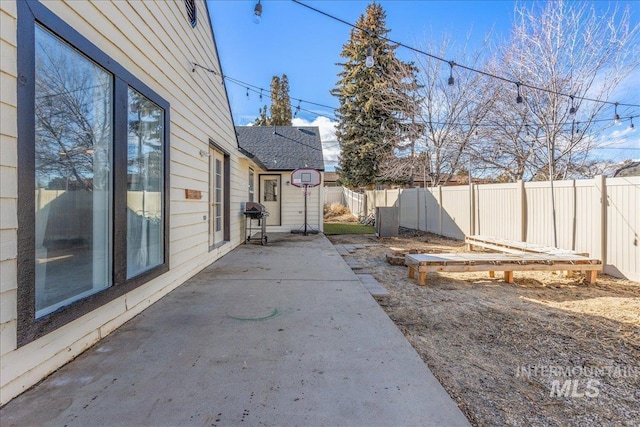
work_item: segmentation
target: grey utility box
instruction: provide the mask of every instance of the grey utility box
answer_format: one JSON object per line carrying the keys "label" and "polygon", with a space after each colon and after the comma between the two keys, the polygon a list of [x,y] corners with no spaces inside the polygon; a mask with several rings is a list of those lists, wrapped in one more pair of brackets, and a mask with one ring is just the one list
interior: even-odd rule
{"label": "grey utility box", "polygon": [[377,207],[376,210],[375,221],[376,235],[379,237],[389,237],[398,236],[398,230],[399,226],[398,221],[398,207]]}

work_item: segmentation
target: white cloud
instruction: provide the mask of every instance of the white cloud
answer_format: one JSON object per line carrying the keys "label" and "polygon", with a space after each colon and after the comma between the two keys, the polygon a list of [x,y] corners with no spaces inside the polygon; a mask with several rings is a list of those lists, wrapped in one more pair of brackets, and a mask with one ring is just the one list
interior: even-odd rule
{"label": "white cloud", "polygon": [[292,118],[292,126],[315,126],[319,128],[323,149],[323,154],[326,170],[333,170],[337,164],[339,154],[340,154],[339,144],[335,135],[335,130],[337,123],[324,116],[318,116],[311,122],[302,118]]}
{"label": "white cloud", "polygon": [[624,122],[621,126],[612,127],[610,131],[600,136],[596,142],[598,157],[611,159],[615,161],[629,159],[636,159],[640,158],[640,132],[636,129],[631,129],[628,122]]}

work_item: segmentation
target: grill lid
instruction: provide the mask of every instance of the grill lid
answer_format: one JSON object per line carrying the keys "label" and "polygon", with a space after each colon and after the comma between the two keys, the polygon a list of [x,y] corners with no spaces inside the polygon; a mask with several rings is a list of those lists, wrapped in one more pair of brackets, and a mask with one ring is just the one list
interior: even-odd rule
{"label": "grill lid", "polygon": [[263,205],[259,203],[255,202],[246,202],[245,207],[245,212],[266,212],[266,207]]}

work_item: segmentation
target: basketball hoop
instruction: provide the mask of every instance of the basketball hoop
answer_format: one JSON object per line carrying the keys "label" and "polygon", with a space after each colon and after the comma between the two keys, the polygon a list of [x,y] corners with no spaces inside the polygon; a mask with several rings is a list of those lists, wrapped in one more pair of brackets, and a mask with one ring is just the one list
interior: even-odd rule
{"label": "basketball hoop", "polygon": [[314,169],[308,168],[301,168],[294,170],[291,174],[291,184],[297,187],[314,187],[320,185],[321,177],[319,171]]}
{"label": "basketball hoop", "polygon": [[[321,177],[320,172],[317,170],[309,168],[298,168],[291,173],[291,183],[292,185],[303,189],[304,199],[304,233],[305,237],[309,233],[308,228],[310,228],[307,222],[307,197],[309,193],[308,189],[312,187],[320,186]],[[311,229],[311,233],[316,233],[319,231]],[[296,230],[291,232],[298,232]]]}

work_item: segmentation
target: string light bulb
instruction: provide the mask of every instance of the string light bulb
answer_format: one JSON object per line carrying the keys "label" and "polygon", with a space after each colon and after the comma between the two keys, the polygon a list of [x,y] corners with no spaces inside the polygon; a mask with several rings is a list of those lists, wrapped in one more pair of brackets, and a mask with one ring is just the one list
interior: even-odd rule
{"label": "string light bulb", "polygon": [[246,97],[248,101],[250,98],[249,92],[249,88],[247,86],[246,91]]}
{"label": "string light bulb", "polygon": [[455,82],[455,80],[452,74],[453,68],[453,66],[456,64],[452,61],[449,61],[450,69],[450,75],[448,79],[448,84],[449,86],[453,86]]}
{"label": "string light bulb", "polygon": [[258,0],[254,8],[254,15],[252,19],[255,24],[260,24],[262,19],[262,9],[261,0]]}
{"label": "string light bulb", "polygon": [[516,82],[517,89],[517,93],[516,102],[517,104],[521,104],[523,103],[523,99],[520,92],[520,82]]}
{"label": "string light bulb", "polygon": [[375,62],[373,56],[373,49],[370,45],[367,49],[365,64],[367,68],[369,68],[373,67]]}
{"label": "string light bulb", "polygon": [[631,116],[630,119],[630,124],[629,128],[630,130],[634,130],[635,128],[635,127],[633,123],[633,116]]}
{"label": "string light bulb", "polygon": [[573,116],[575,115],[577,110],[574,105],[574,96],[572,95],[570,95],[571,102],[571,106],[569,112],[570,115]]}
{"label": "string light bulb", "polygon": [[301,100],[297,100],[299,101],[297,106],[295,110],[294,117],[295,119],[297,116],[297,115],[301,108]]}
{"label": "string light bulb", "polygon": [[617,111],[618,102],[617,104],[617,102],[613,105],[615,105],[614,116],[614,123],[615,125],[619,125],[621,124],[620,119],[620,117]]}

